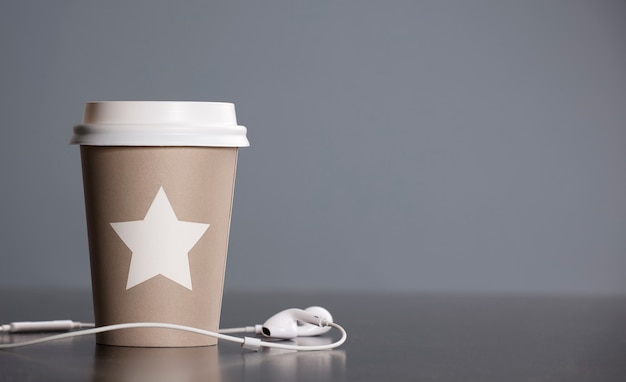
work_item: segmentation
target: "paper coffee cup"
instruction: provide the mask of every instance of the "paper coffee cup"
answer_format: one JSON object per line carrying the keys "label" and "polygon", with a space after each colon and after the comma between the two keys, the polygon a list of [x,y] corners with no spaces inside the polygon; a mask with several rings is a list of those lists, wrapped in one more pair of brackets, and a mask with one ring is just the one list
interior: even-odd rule
{"label": "paper coffee cup", "polygon": [[[163,322],[190,326],[213,331],[218,331],[228,243],[238,147],[248,146],[245,127],[237,125],[234,104],[201,102],[99,102],[86,104],[83,124],[75,127],[71,143],[80,144],[85,197],[94,308],[96,326],[134,322]],[[214,345],[217,339],[170,329],[136,328],[98,334],[96,339],[99,344],[127,346],[172,347]]]}

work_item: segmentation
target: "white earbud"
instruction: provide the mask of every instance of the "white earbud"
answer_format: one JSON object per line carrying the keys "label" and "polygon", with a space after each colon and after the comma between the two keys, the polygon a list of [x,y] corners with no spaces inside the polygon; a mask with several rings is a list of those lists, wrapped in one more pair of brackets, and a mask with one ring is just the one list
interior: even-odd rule
{"label": "white earbud", "polygon": [[269,318],[262,326],[262,334],[267,337],[282,339],[291,339],[301,336],[314,336],[324,334],[332,328],[328,324],[334,322],[331,314],[324,308],[317,306],[313,306],[304,310],[298,309],[288,309],[280,312]]}

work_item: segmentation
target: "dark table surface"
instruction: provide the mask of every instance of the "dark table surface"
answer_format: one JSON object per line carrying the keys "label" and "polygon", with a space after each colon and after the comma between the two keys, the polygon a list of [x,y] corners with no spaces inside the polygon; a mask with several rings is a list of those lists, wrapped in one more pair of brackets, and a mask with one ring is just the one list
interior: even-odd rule
{"label": "dark table surface", "polygon": [[[241,326],[260,323],[276,312],[289,307],[326,306],[348,331],[348,342],[336,350],[315,352],[297,352],[273,350],[254,352],[243,350],[236,344],[222,343],[215,347],[159,349],[112,347],[96,345],[94,336],[82,337],[7,351],[0,351],[0,381],[237,381],[241,380],[260,381],[523,381],[626,381],[626,296],[604,297],[496,295],[326,293],[239,293],[225,294],[222,312],[222,327]],[[53,319],[69,319],[91,322],[93,318],[89,291],[61,290],[0,290],[0,322]],[[32,339],[35,335],[5,335],[0,336],[0,343]]]}

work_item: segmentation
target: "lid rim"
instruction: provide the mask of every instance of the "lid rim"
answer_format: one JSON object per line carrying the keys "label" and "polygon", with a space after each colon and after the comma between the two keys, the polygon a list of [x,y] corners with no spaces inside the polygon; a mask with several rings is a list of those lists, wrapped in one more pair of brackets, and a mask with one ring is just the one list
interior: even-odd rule
{"label": "lid rim", "polygon": [[70,143],[82,145],[111,146],[123,145],[128,146],[164,146],[181,145],[188,146],[245,147],[249,146],[246,127],[237,123],[234,103],[227,102],[181,101],[95,101],[86,103],[84,112],[83,123],[74,126]]}

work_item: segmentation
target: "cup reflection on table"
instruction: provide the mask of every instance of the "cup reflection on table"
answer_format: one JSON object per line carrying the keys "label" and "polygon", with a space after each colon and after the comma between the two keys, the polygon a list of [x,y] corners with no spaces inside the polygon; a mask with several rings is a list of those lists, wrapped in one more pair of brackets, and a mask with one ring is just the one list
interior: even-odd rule
{"label": "cup reflection on table", "polygon": [[93,381],[109,381],[122,382],[126,381],[143,382],[175,381],[180,382],[205,380],[206,381],[221,381],[220,364],[218,358],[218,350],[217,346],[177,348],[153,348],[123,347],[100,345],[96,345],[94,366]]}
{"label": "cup reflection on table", "polygon": [[[344,380],[346,373],[346,353],[342,350],[308,351],[295,351],[266,348],[256,352],[252,351],[227,349],[223,354],[219,355],[219,346],[176,348],[149,348],[96,345],[93,375],[92,381],[145,382],[175,381],[180,382],[205,380],[221,382],[233,379],[250,378],[261,380],[292,380],[307,381]],[[331,343],[333,339],[326,337],[305,337],[280,342],[295,345],[321,345]]]}

